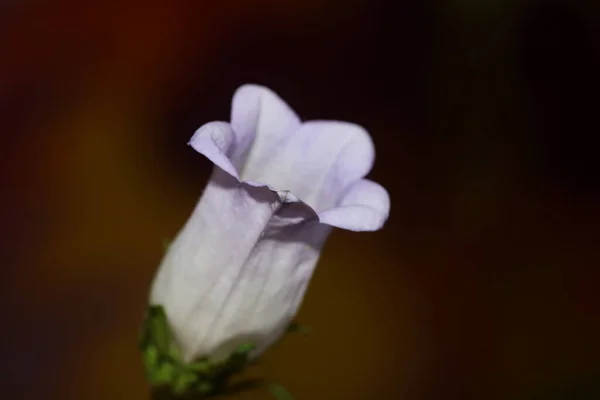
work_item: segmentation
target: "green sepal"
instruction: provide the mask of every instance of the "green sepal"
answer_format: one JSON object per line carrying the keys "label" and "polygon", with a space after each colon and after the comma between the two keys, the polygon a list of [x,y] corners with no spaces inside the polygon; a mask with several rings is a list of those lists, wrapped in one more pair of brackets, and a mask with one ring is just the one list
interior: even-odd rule
{"label": "green sepal", "polygon": [[140,348],[143,354],[143,360],[146,376],[152,387],[156,396],[187,397],[191,395],[198,399],[205,398],[241,390],[241,386],[229,384],[230,378],[244,370],[250,363],[250,355],[256,347],[253,343],[245,343],[235,348],[227,358],[222,361],[214,362],[206,358],[199,359],[189,363],[184,362],[179,349],[170,332],[166,314],[162,306],[148,306],[140,342]]}
{"label": "green sepal", "polygon": [[178,372],[176,366],[172,363],[167,362],[163,362],[150,372],[150,379],[151,383],[155,386],[165,386],[170,384],[178,378]]}
{"label": "green sepal", "polygon": [[240,345],[234,349],[234,353],[233,354],[245,356],[249,356],[249,355],[252,351],[256,349],[256,346],[252,343],[246,343],[248,344],[244,344]]}
{"label": "green sepal", "polygon": [[269,392],[278,400],[294,400],[292,395],[281,385],[276,383],[271,383],[268,388]]}
{"label": "green sepal", "polygon": [[207,381],[198,381],[195,388],[199,395],[204,396],[210,395],[210,393],[214,391],[214,386],[211,382]]}
{"label": "green sepal", "polygon": [[[256,388],[265,384],[262,380],[249,380],[231,384],[230,379],[257,361],[250,358],[252,353],[256,348],[255,343],[244,343],[235,348],[223,361],[215,362],[207,358],[198,359],[188,363],[184,362],[179,349],[171,334],[166,314],[163,307],[159,305],[153,305],[148,307],[146,318],[144,322],[140,343],[140,348],[143,354],[143,361],[146,376],[152,387],[152,399],[192,398],[197,400],[228,395]],[[272,395],[278,400],[293,400],[292,396],[279,384],[270,384],[268,388]],[[290,333],[309,334],[310,328],[293,322],[285,332]]]}
{"label": "green sepal", "polygon": [[209,361],[205,360],[194,362],[188,365],[188,369],[193,372],[197,374],[205,376],[209,376],[212,369],[213,368]]}
{"label": "green sepal", "polygon": [[156,346],[150,345],[143,351],[143,360],[146,371],[146,375],[150,373],[158,367],[159,363],[159,354]]}
{"label": "green sepal", "polygon": [[286,330],[286,333],[296,333],[304,335],[309,335],[311,332],[311,328],[305,325],[302,325],[298,323],[294,322],[292,322],[288,327]]}
{"label": "green sepal", "polygon": [[175,376],[172,380],[172,390],[174,395],[178,396],[182,396],[190,392],[193,387],[198,381],[199,377],[191,371],[181,371],[181,373]]}
{"label": "green sepal", "polygon": [[149,306],[148,311],[147,326],[149,338],[152,342],[160,354],[170,354],[172,346],[171,337],[166,315],[162,306]]}

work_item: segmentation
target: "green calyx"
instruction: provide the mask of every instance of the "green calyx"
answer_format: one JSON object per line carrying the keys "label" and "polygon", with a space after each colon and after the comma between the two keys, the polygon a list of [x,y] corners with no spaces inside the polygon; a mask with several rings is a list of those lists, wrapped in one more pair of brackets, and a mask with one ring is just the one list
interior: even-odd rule
{"label": "green calyx", "polygon": [[[231,378],[242,371],[251,364],[250,353],[257,347],[252,343],[247,343],[236,347],[227,358],[219,362],[212,361],[206,357],[187,363],[183,361],[180,351],[171,336],[166,314],[163,307],[159,305],[152,305],[148,308],[141,335],[140,346],[143,356],[143,362],[146,376],[152,386],[154,400],[168,400],[176,398],[201,399],[231,394],[265,385],[262,380],[254,380],[231,383]],[[272,395],[278,400],[292,400],[292,396],[279,384],[271,383],[268,388]],[[285,333],[293,333],[308,334],[311,330],[305,326],[292,322]]]}
{"label": "green calyx", "polygon": [[250,362],[249,355],[255,348],[254,344],[250,343],[239,346],[223,361],[217,362],[204,358],[188,363],[183,361],[179,350],[171,336],[163,306],[149,306],[143,328],[140,345],[143,355],[143,360],[146,376],[155,391],[173,397],[191,397],[198,399],[211,397],[237,391],[256,386],[256,382],[247,382],[240,385],[229,385],[230,377],[241,372]]}

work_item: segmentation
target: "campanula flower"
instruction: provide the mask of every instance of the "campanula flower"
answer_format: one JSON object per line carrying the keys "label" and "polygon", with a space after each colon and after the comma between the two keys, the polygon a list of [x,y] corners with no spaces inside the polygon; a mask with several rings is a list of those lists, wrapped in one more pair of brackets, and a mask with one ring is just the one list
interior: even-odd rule
{"label": "campanula flower", "polygon": [[375,158],[372,140],[366,130],[356,124],[337,121],[301,121],[296,113],[273,91],[257,85],[243,85],[233,95],[230,122],[208,122],[196,131],[188,144],[215,164],[213,173],[194,211],[167,251],[152,285],[150,304],[164,307],[172,334],[185,361],[201,358],[223,359],[242,343],[253,343],[256,347],[251,357],[259,356],[284,333],[298,310],[323,246],[333,227],[356,231],[374,231],[380,229],[388,217],[390,204],[389,196],[383,186],[363,178],[371,169]]}

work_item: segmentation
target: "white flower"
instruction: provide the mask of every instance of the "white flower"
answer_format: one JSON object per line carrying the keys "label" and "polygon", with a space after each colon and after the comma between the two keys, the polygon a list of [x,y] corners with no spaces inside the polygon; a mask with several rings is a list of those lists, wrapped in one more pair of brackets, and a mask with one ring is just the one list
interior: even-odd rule
{"label": "white flower", "polygon": [[257,346],[253,357],[260,354],[281,336],[297,312],[325,241],[333,227],[357,231],[373,231],[381,228],[388,216],[390,203],[386,190],[378,184],[363,178],[370,170],[374,161],[374,148],[368,133],[359,125],[335,121],[301,121],[283,100],[267,88],[246,84],[237,90],[232,101],[231,122],[210,122],[199,128],[189,143],[216,165],[211,178],[190,218],[171,245],[160,266],[152,287],[150,303],[164,306],[175,339],[186,362],[203,356],[217,360],[225,358],[237,345],[251,342]]}

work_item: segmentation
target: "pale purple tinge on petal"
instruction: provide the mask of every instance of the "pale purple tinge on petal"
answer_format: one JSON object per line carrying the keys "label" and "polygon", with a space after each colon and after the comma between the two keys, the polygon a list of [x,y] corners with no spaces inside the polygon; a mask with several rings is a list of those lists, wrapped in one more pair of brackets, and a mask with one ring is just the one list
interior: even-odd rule
{"label": "pale purple tinge on petal", "polygon": [[214,164],[238,180],[239,180],[238,172],[236,168],[232,163],[229,156],[235,144],[235,135],[230,124],[223,122],[211,122],[204,125],[197,130],[190,140],[189,143],[196,151],[204,155]]}
{"label": "pale purple tinge on petal", "polygon": [[331,208],[337,204],[343,191],[351,184],[363,177],[370,171],[374,158],[374,147],[368,134],[364,128],[352,123],[333,121],[307,121],[297,131],[289,133],[287,141],[277,148],[258,176],[252,178],[269,184],[275,187],[288,189],[299,198],[310,205],[318,212]]}
{"label": "pale purple tinge on petal", "polygon": [[287,103],[271,90],[260,85],[246,84],[237,89],[232,99],[231,118],[231,124],[236,136],[236,148],[232,155],[232,162],[238,169],[242,180],[261,181],[257,177],[265,164],[269,162],[272,154],[277,152],[279,147],[288,139],[290,133],[299,128],[301,124],[300,118]]}
{"label": "pale purple tinge on petal", "polygon": [[321,223],[348,230],[357,231],[374,231],[381,228],[389,216],[390,200],[388,193],[382,186],[372,181],[365,179],[361,179],[352,185],[346,194],[344,194],[340,203],[337,207],[319,213],[319,219]]}
{"label": "pale purple tinge on petal", "polygon": [[352,123],[337,121],[308,121],[302,124],[296,114],[282,99],[269,89],[255,85],[244,85],[235,92],[232,104],[232,123],[216,122],[207,123],[198,129],[190,141],[190,145],[203,154],[219,167],[239,179],[258,185],[267,185],[274,190],[287,190],[320,213],[339,204],[342,195],[349,185],[362,178],[371,170],[375,156],[374,146],[368,132],[362,127]]}
{"label": "pale purple tinge on petal", "polygon": [[310,121],[302,124],[292,109],[271,90],[255,85],[245,85],[236,91],[233,101],[231,123],[211,122],[200,127],[188,143],[216,165],[212,176],[194,212],[167,252],[153,284],[151,302],[165,307],[175,337],[187,361],[203,356],[221,359],[238,345],[251,341],[259,347],[253,356],[257,356],[279,338],[296,313],[324,244],[333,227],[359,231],[378,230],[389,215],[390,199],[384,187],[363,178],[370,170],[375,157],[373,144],[366,130],[356,124],[334,121]]}
{"label": "pale purple tinge on petal", "polygon": [[251,338],[258,346],[257,355],[276,340],[296,313],[300,299],[290,295],[304,292],[329,228],[319,223],[313,210],[302,202],[282,202],[279,195],[266,187],[256,187],[243,183],[221,170],[216,170],[191,217],[171,245],[162,262],[154,283],[151,298],[152,304],[162,304],[168,316],[176,340],[182,349],[186,361],[209,354],[215,359],[223,357],[235,347]]}

